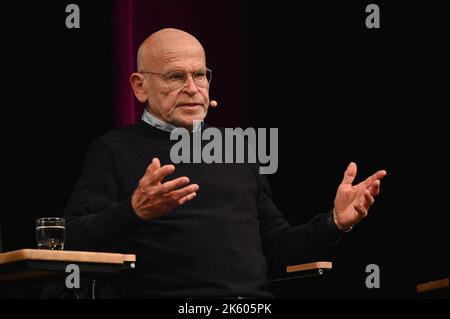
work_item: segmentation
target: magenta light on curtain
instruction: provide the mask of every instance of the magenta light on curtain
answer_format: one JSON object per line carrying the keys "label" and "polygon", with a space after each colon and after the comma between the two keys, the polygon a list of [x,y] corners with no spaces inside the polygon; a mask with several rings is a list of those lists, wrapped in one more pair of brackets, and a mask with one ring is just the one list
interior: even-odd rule
{"label": "magenta light on curtain", "polygon": [[135,63],[136,52],[134,40],[134,23],[133,16],[134,0],[116,0],[114,9],[113,18],[114,57],[113,60],[115,65],[112,66],[115,73],[113,74],[114,80],[114,95],[115,119],[114,123],[116,127],[123,127],[135,123],[137,115],[141,112],[136,108],[138,107],[133,92],[129,83],[129,75],[135,71]]}

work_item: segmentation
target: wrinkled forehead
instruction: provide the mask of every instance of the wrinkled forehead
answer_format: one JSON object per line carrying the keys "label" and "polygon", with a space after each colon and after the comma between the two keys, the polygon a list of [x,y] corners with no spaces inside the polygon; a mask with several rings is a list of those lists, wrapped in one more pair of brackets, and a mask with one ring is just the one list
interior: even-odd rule
{"label": "wrinkled forehead", "polygon": [[187,49],[183,50],[167,50],[158,52],[150,62],[154,68],[158,68],[158,72],[164,73],[169,71],[178,70],[192,71],[206,67],[205,55],[203,49]]}

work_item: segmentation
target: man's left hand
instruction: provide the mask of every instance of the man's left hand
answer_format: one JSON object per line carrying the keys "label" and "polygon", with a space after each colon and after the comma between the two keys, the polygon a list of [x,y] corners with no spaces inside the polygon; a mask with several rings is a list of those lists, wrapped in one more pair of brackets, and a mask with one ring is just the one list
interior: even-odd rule
{"label": "man's left hand", "polygon": [[352,162],[349,165],[344,174],[344,178],[338,188],[334,203],[333,216],[335,224],[340,230],[345,231],[350,229],[368,215],[368,210],[374,202],[374,198],[380,193],[380,181],[387,174],[385,170],[381,170],[372,175],[362,182],[356,185],[352,185],[357,173],[357,168],[356,164]]}

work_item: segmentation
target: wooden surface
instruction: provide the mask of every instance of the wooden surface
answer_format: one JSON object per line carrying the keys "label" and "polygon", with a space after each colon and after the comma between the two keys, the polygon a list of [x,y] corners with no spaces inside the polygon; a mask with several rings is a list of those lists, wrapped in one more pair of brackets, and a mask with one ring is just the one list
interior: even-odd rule
{"label": "wooden surface", "polygon": [[52,261],[74,262],[83,263],[93,263],[116,264],[122,264],[126,262],[136,262],[136,256],[134,255],[126,254],[95,252],[77,251],[53,250],[23,249],[0,254],[0,265],[3,265],[15,262],[29,260]]}
{"label": "wooden surface", "polygon": [[286,273],[291,273],[305,271],[317,269],[322,269],[331,270],[332,268],[332,262],[322,261],[318,262],[316,262],[301,264],[296,265],[288,266],[286,270]]}
{"label": "wooden surface", "polygon": [[421,293],[425,292],[439,289],[444,288],[448,288],[449,286],[449,278],[445,278],[439,280],[427,282],[428,283],[424,283],[417,285],[416,289],[417,293]]}

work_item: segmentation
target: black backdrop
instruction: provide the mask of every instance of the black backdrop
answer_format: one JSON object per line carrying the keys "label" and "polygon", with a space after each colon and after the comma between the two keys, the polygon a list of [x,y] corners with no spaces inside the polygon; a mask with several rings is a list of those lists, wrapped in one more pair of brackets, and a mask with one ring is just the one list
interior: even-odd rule
{"label": "black backdrop", "polygon": [[[227,126],[278,127],[280,136],[279,171],[269,177],[276,203],[293,224],[305,222],[317,213],[329,211],[342,174],[350,160],[358,163],[360,179],[378,169],[386,169],[389,173],[382,185],[382,194],[370,212],[370,217],[348,234],[336,252],[333,271],[326,281],[305,281],[274,288],[280,296],[343,297],[415,297],[414,287],[416,283],[448,276],[448,3],[444,1],[377,1],[381,9],[381,30],[368,30],[364,26],[366,1],[303,1],[298,4],[277,1],[268,3],[228,1],[224,2],[196,1],[189,4],[191,10],[182,22],[174,18],[159,26],[152,18],[167,12],[148,12],[148,22],[154,31],[167,26],[179,27],[194,33],[206,47],[209,66],[215,71],[210,95],[222,106],[211,112],[207,120],[213,124]],[[117,64],[114,59],[116,22],[114,14],[114,1],[71,1],[81,6],[81,26],[80,30],[69,30],[64,27],[66,1],[18,1],[5,3],[6,39],[5,91],[2,106],[6,128],[5,172],[6,180],[1,217],[4,251],[34,246],[34,217],[61,215],[79,174],[87,144],[95,137],[114,128],[115,118],[113,96]],[[381,272],[381,289],[370,290],[365,287],[365,266],[372,263],[379,265]],[[175,10],[182,1],[164,1],[163,10]]]}

